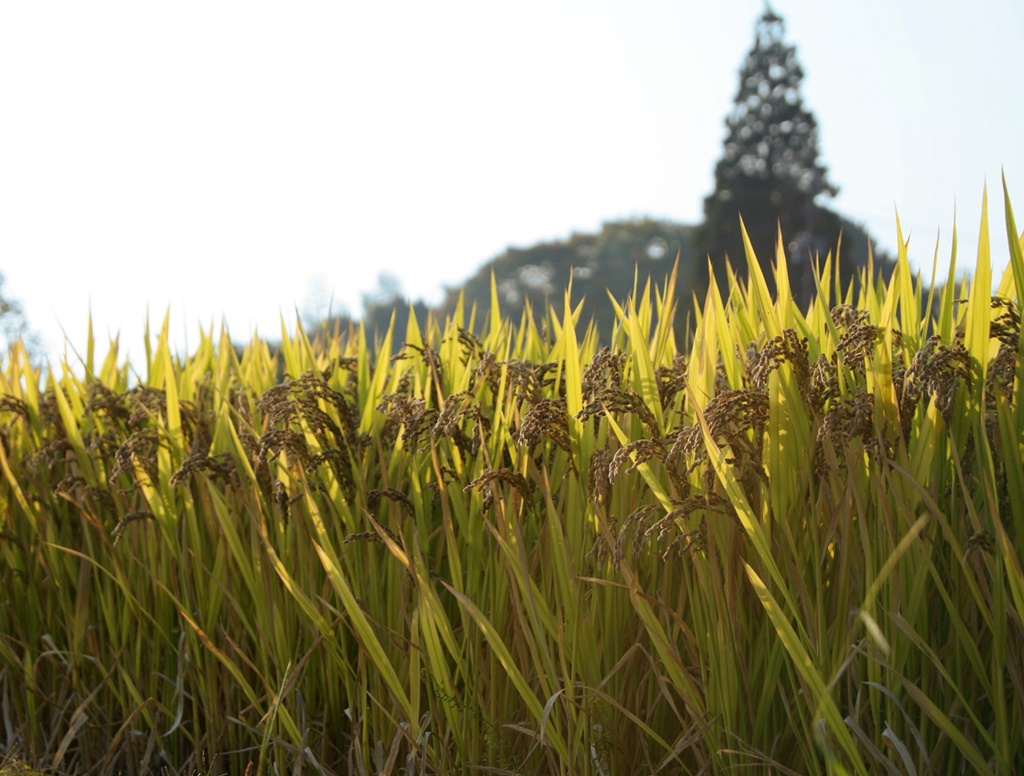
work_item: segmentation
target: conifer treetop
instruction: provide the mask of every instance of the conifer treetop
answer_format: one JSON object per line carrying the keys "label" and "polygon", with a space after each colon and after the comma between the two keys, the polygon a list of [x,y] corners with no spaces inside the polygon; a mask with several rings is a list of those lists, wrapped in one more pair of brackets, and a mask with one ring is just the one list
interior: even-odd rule
{"label": "conifer treetop", "polygon": [[768,194],[773,205],[790,207],[822,194],[835,195],[839,190],[827,180],[826,168],[818,162],[818,132],[816,119],[803,105],[799,87],[804,74],[797,60],[795,47],[784,42],[785,21],[768,4],[756,25],[754,45],[743,63],[733,109],[726,119],[727,133],[723,154],[716,168],[716,190],[711,198],[724,202],[744,198],[744,192],[756,193],[758,197]]}

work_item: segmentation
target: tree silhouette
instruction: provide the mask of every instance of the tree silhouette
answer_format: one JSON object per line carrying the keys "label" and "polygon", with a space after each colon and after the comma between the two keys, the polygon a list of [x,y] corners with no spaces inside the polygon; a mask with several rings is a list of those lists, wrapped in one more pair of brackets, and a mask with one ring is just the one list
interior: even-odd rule
{"label": "tree silhouette", "polygon": [[[704,200],[705,221],[698,231],[697,244],[702,254],[709,255],[719,283],[724,282],[726,257],[734,269],[744,276],[747,267],[739,225],[741,216],[759,261],[765,269],[774,259],[779,226],[786,242],[794,293],[802,303],[813,294],[810,256],[835,250],[841,229],[838,216],[815,203],[817,198],[836,195],[839,190],[828,181],[826,169],[818,159],[818,125],[813,114],[804,107],[799,88],[804,74],[797,60],[795,47],[784,42],[784,20],[767,5],[756,25],[754,43],[740,71],[739,86],[732,110],[726,120],[727,133],[722,156],[715,168],[715,191]],[[849,243],[844,240],[844,255]]]}

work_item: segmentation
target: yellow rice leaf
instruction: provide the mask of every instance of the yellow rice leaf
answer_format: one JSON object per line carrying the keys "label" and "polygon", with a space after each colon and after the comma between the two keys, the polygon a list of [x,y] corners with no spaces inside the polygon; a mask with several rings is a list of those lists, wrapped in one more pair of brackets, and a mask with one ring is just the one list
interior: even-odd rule
{"label": "yellow rice leaf", "polygon": [[625,322],[627,332],[630,339],[634,370],[634,381],[639,393],[654,416],[659,431],[664,431],[664,421],[655,371],[649,348],[650,312],[648,303],[646,316],[641,315],[631,303]]}
{"label": "yellow rice leaf", "polygon": [[[775,257],[776,299],[776,309],[782,328],[791,326],[793,302],[787,261],[781,228],[781,224],[778,224]],[[800,263],[805,257],[796,255],[795,260]]]}
{"label": "yellow rice leaf", "polygon": [[951,239],[950,259],[946,282],[942,290],[942,297],[940,301],[939,314],[936,333],[941,337],[943,341],[948,343],[952,341],[954,329],[956,322],[956,307],[954,303],[956,296],[956,273],[957,239],[955,210]]}
{"label": "yellow rice leaf", "polygon": [[973,377],[976,401],[980,401],[989,359],[991,312],[991,287],[990,250],[988,224],[987,188],[983,195],[977,259],[969,296],[964,344],[970,354],[978,363],[979,373]]}
{"label": "yellow rice leaf", "polygon": [[740,225],[748,268],[750,292],[754,300],[754,307],[768,337],[773,338],[780,335],[782,329],[769,293],[765,279],[758,260],[755,254],[744,224],[741,219]]}
{"label": "yellow rice leaf", "polygon": [[[1002,179],[1004,194],[1004,209],[1010,260],[1007,271],[1012,277],[1018,303],[1024,305],[1024,232],[1018,237],[1008,189],[1004,173]],[[1000,286],[1000,295],[1009,296]]]}

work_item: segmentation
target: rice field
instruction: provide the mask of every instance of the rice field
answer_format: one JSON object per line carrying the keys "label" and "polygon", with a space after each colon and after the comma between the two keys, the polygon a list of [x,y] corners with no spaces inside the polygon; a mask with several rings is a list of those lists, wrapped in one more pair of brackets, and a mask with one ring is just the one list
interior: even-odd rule
{"label": "rice field", "polygon": [[953,250],[946,278],[913,276],[902,233],[897,268],[888,282],[868,271],[856,287],[838,287],[835,256],[820,257],[816,298],[806,310],[793,303],[783,250],[773,258],[775,298],[750,250],[751,277],[710,287],[685,342],[674,334],[675,273],[616,303],[617,327],[607,343],[569,302],[514,322],[502,316],[496,289],[488,311],[458,309],[451,318],[391,331],[375,344],[357,327],[310,339],[298,325],[275,346],[255,339],[237,353],[227,330],[203,332],[195,351],[181,356],[168,347],[167,323],[147,337],[145,359],[134,365],[90,339],[80,361],[41,372],[17,343],[3,359],[0,382],[0,760],[50,773],[620,774],[625,773],[1018,773],[1024,771],[1024,414],[1020,400],[1024,245],[1004,195],[1010,262],[1002,278],[993,279],[985,208],[979,246],[966,263]]}

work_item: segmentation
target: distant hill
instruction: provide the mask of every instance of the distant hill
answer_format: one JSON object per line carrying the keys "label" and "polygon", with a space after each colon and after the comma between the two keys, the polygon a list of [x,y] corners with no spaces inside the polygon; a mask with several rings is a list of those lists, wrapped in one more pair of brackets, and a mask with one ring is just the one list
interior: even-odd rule
{"label": "distant hill", "polygon": [[[566,240],[542,243],[526,248],[513,247],[485,264],[460,287],[451,288],[439,310],[442,314],[452,312],[460,293],[464,294],[466,309],[477,306],[479,321],[490,305],[491,273],[495,277],[502,314],[518,321],[528,298],[536,315],[543,313],[549,303],[561,305],[565,289],[572,278],[573,302],[585,299],[582,318],[584,324],[594,319],[603,340],[607,341],[615,323],[614,311],[608,300],[608,294],[622,302],[633,291],[635,274],[641,286],[649,278],[656,284],[662,284],[678,256],[680,264],[677,293],[681,308],[677,314],[677,323],[684,324],[693,293],[702,300],[708,284],[708,257],[698,255],[694,247],[696,227],[669,221],[646,219],[606,222],[597,234],[575,233]],[[874,241],[864,228],[836,214],[842,228],[841,264],[846,282],[867,264],[869,243],[874,251],[875,268],[887,276],[893,260],[885,254],[879,255]],[[796,283],[810,283],[810,257],[791,257],[791,275]],[[758,257],[766,268],[773,257]]]}
{"label": "distant hill", "polygon": [[649,276],[660,283],[671,270],[677,257],[681,257],[681,266],[690,267],[693,263],[692,242],[693,226],[645,218],[605,223],[597,234],[575,233],[566,240],[542,243],[525,248],[513,247],[485,264],[460,287],[450,288],[439,311],[445,315],[453,310],[459,295],[463,294],[467,311],[476,304],[479,320],[490,308],[492,272],[495,278],[502,315],[519,321],[528,299],[536,316],[542,317],[549,303],[560,307],[571,278],[573,303],[584,300],[582,319],[584,325],[593,318],[604,340],[608,339],[615,322],[614,310],[608,299],[608,293],[621,302],[632,292],[637,272],[641,285]]}
{"label": "distant hill", "polygon": [[[693,295],[702,300],[708,284],[708,258],[698,255],[694,246],[697,227],[663,220],[646,218],[606,222],[597,233],[573,233],[568,239],[512,248],[485,263],[460,286],[448,288],[444,302],[432,311],[443,318],[453,311],[461,293],[468,311],[476,305],[478,322],[484,320],[491,303],[491,274],[495,278],[502,315],[515,321],[520,320],[528,299],[539,325],[550,303],[561,309],[564,292],[572,279],[572,303],[584,301],[582,324],[595,321],[602,340],[608,342],[616,322],[609,295],[621,302],[631,294],[637,277],[641,288],[649,277],[654,284],[662,284],[679,258],[677,327],[684,326]],[[363,315],[371,345],[375,334],[382,335],[395,312],[398,347],[409,316],[410,301],[396,296],[370,301]],[[875,244],[864,228],[836,214],[843,231],[841,254],[844,283],[867,264],[868,244]],[[810,282],[809,258],[789,258],[794,290]],[[875,267],[887,276],[893,260],[875,251]],[[418,320],[423,324],[429,309],[422,301],[411,303]],[[353,323],[349,318],[334,318],[321,324],[327,330]],[[766,270],[771,257],[758,257]]]}

